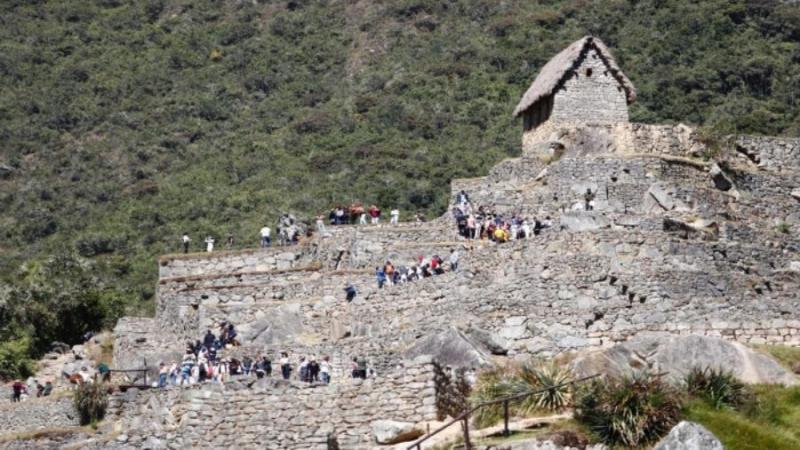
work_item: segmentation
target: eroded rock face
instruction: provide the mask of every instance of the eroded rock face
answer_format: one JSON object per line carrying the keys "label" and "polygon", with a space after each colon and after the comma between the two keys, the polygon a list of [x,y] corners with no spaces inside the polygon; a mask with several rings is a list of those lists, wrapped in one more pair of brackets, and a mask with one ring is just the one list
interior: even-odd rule
{"label": "eroded rock face", "polygon": [[478,328],[468,328],[465,333],[473,340],[477,342],[494,355],[506,355],[508,352],[508,344],[506,340],[500,336],[485,330]]}
{"label": "eroded rock face", "polygon": [[664,437],[652,450],[723,450],[724,448],[722,444],[711,432],[701,425],[693,422],[683,421],[675,426],[666,437]]}
{"label": "eroded rock face", "polygon": [[753,350],[739,343],[727,341],[719,338],[698,336],[643,336],[607,349],[580,356],[572,363],[577,373],[584,375],[602,373],[614,376],[620,376],[638,371],[647,370],[656,373],[667,373],[672,379],[681,379],[694,367],[720,368],[733,371],[738,378],[747,383],[761,383],[793,385],[798,383],[798,379],[771,357]]}
{"label": "eroded rock face", "polygon": [[302,316],[297,305],[289,305],[281,306],[273,309],[269,317],[262,317],[252,322],[243,324],[239,326],[239,333],[246,342],[252,342],[258,344],[273,344],[282,340],[290,339],[303,333],[304,330]]}
{"label": "eroded rock face", "polygon": [[406,352],[405,356],[410,359],[423,355],[430,355],[443,366],[458,367],[478,367],[490,365],[490,357],[488,352],[474,343],[463,333],[451,327],[446,331],[428,336],[418,341]]}

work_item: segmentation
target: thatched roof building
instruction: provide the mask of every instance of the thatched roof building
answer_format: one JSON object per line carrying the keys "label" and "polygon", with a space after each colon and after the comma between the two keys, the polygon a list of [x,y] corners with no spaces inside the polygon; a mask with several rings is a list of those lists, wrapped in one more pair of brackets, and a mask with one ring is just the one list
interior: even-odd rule
{"label": "thatched roof building", "polygon": [[548,119],[564,121],[596,122],[601,123],[627,122],[628,118],[627,106],[637,98],[635,88],[619,67],[607,47],[601,40],[591,36],[587,36],[571,44],[558,54],[544,66],[515,109],[514,116],[523,116],[525,130],[531,130]]}

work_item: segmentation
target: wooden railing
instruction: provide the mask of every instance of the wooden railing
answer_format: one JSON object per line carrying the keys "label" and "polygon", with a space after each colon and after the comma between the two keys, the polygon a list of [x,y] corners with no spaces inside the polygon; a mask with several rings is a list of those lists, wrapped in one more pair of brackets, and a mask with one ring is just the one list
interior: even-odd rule
{"label": "wooden railing", "polygon": [[472,449],[469,434],[469,420],[471,415],[482,408],[503,403],[503,408],[504,424],[503,435],[506,436],[510,435],[509,422],[509,404],[514,401],[517,401],[530,396],[557,389],[562,387],[584,382],[602,376],[599,374],[589,376],[556,385],[536,390],[529,391],[481,403],[469,409],[434,431],[429,433],[418,440],[408,447],[407,450],[421,450],[423,443],[451,426],[459,422],[463,422],[464,442],[464,447],[468,450]]}

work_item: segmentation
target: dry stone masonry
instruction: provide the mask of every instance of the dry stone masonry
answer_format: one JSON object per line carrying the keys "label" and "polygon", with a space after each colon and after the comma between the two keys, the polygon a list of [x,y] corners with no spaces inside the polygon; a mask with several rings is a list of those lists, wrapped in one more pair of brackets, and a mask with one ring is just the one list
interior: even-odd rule
{"label": "dry stone masonry", "polygon": [[341,448],[368,448],[378,445],[378,439],[385,439],[392,434],[388,426],[393,425],[408,433],[415,430],[414,424],[436,419],[436,394],[433,362],[429,356],[405,363],[394,372],[380,378],[325,386],[311,386],[301,383],[268,380],[227,383],[223,389],[216,385],[178,389],[139,391],[135,389],[113,395],[108,419],[117,421],[126,434],[124,441],[114,445],[118,448],[141,448],[149,438],[174,448],[256,448],[279,449],[328,449],[335,443]]}

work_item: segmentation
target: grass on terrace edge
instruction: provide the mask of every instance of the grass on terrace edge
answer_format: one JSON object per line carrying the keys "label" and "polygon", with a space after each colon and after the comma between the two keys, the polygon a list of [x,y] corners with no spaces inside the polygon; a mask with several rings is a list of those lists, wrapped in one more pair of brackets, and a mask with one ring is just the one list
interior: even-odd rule
{"label": "grass on terrace edge", "polygon": [[781,364],[790,370],[800,365],[800,347],[793,347],[781,345],[760,345],[755,346],[756,350],[769,354]]}
{"label": "grass on terrace edge", "polygon": [[[754,401],[736,411],[730,409],[716,410],[704,403],[697,401],[688,403],[684,410],[686,419],[700,423],[716,435],[728,450],[759,450],[763,449],[780,450],[791,450],[800,449],[800,386],[788,387],[773,385],[758,385],[750,387],[754,394]],[[771,356],[790,370],[800,364],[800,348],[770,345],[758,345],[756,349]]]}

